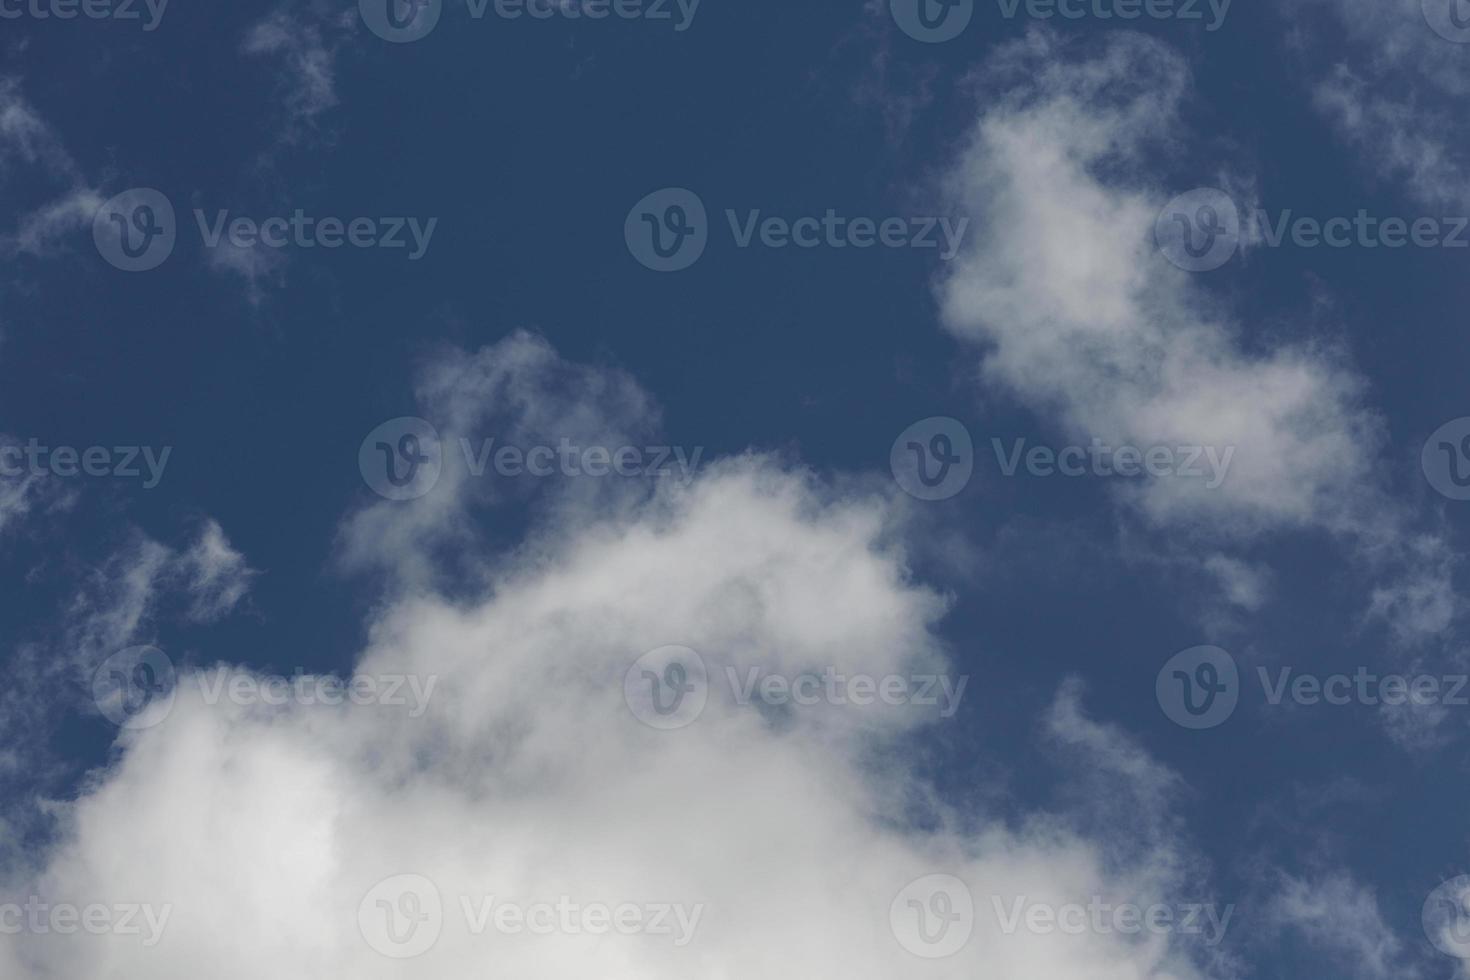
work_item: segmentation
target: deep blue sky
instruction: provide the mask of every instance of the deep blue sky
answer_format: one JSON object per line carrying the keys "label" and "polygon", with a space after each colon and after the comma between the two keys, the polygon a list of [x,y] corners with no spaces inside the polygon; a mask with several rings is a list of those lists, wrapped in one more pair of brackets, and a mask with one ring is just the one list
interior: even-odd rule
{"label": "deep blue sky", "polygon": [[[1276,571],[1272,601],[1218,636],[1202,623],[1202,584],[1140,559],[1179,542],[1119,539],[1116,508],[1099,480],[1002,479],[989,455],[989,437],[1061,440],[1050,420],[977,381],[981,353],[940,329],[932,252],[738,249],[720,232],[694,269],[662,276],[637,265],[621,237],[628,207],[661,186],[696,189],[722,226],[724,207],[779,213],[909,214],[956,154],[988,95],[965,76],[1029,26],[982,4],[964,38],[923,46],[854,6],[705,0],[690,31],[664,24],[471,21],[455,1],[425,41],[389,46],[354,24],[336,43],[336,105],[288,140],[278,61],[241,55],[241,39],[268,9],[174,0],[156,33],[117,23],[5,21],[0,74],[13,76],[87,176],[106,189],[155,186],[185,215],[192,206],[250,214],[437,215],[433,246],[420,262],[377,250],[299,251],[254,302],[238,279],[209,271],[192,227],[160,270],[129,276],[100,261],[84,228],[55,256],[9,258],[0,295],[0,432],[50,443],[172,445],[173,458],[160,488],[88,483],[81,503],[43,532],[22,528],[0,540],[0,632],[22,643],[44,640],[80,579],[101,564],[126,524],[172,544],[207,514],[261,574],[242,613],[209,628],[158,626],[159,643],[261,668],[343,669],[357,655],[372,588],[330,566],[338,518],[367,494],[355,462],[361,437],[386,418],[414,414],[413,367],[443,343],[474,350],[524,327],[542,333],[566,359],[623,367],[661,403],[668,441],[722,456],[752,447],[785,451],[821,471],[886,473],[891,439],[914,420],[941,414],[963,420],[982,447],[975,480],[956,499],[929,505],[915,570],[955,598],[943,630],[974,682],[937,770],[941,788],[963,796],[976,773],[1002,774],[1003,807],[1019,813],[1063,792],[1054,754],[1036,739],[1036,719],[1069,674],[1085,679],[1091,711],[1125,728],[1190,784],[1180,809],[1225,898],[1240,901],[1261,859],[1303,868],[1320,847],[1376,888],[1384,917],[1442,977],[1452,968],[1419,938],[1419,904],[1436,883],[1467,869],[1464,717],[1446,747],[1411,752],[1387,739],[1371,708],[1317,709],[1293,719],[1250,702],[1219,730],[1184,732],[1156,706],[1154,672],[1176,650],[1213,642],[1257,661],[1327,672],[1383,663],[1384,629],[1361,625],[1362,586],[1326,536],[1284,533],[1259,549]],[[1419,476],[1419,445],[1440,423],[1468,413],[1465,252],[1283,249],[1257,251],[1209,281],[1264,338],[1286,320],[1301,325],[1330,294],[1330,331],[1348,348],[1388,426],[1394,493],[1445,513],[1456,544],[1466,533],[1467,507],[1439,499]],[[1191,24],[1138,22],[1187,56],[1197,87],[1185,113],[1194,135],[1160,166],[1174,191],[1212,184],[1219,158],[1249,161],[1264,205],[1309,214],[1430,214],[1390,181],[1367,177],[1306,96],[1278,3],[1241,5],[1215,34]],[[1263,977],[1319,976],[1311,949],[1242,913],[1232,946]],[[112,732],[83,722],[67,725],[55,745],[75,764],[98,760]],[[45,202],[44,171],[14,171],[3,188],[7,221]],[[904,128],[887,125],[879,101],[925,85],[932,96]],[[1293,801],[1349,780],[1352,801],[1309,808]],[[1104,26],[1084,20],[1055,27],[1089,45]],[[973,561],[946,563],[941,543],[971,544]],[[872,60],[881,45],[890,61],[876,81]]]}

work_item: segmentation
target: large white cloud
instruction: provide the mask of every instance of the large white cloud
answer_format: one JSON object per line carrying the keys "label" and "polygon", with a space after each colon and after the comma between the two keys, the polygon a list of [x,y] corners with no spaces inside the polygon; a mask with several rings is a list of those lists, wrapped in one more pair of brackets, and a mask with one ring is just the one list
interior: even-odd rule
{"label": "large white cloud", "polygon": [[[1099,761],[1097,775],[1141,823],[1086,830],[1063,811],[1017,822],[945,805],[915,769],[920,734],[941,721],[933,706],[829,704],[768,709],[736,702],[725,669],[908,676],[960,672],[934,633],[947,601],[907,572],[892,489],[860,482],[836,487],[770,457],[753,455],[716,462],[687,487],[669,481],[633,496],[567,488],[549,523],[493,568],[486,588],[450,599],[418,574],[405,575],[374,619],[358,674],[437,676],[430,709],[419,717],[385,705],[211,705],[187,676],[165,721],[124,736],[118,760],[64,813],[60,838],[32,874],[11,876],[10,896],[172,908],[161,938],[24,935],[8,949],[10,975],[29,977],[419,977],[906,977],[1041,976],[1070,980],[1188,980],[1197,976],[1183,941],[1086,930],[1079,934],[1002,933],[995,904],[1176,900],[1185,884],[1180,840],[1165,817],[1171,779],[1112,728],[1089,722],[1072,687],[1053,710],[1052,738]],[[502,398],[534,394],[539,427],[555,429],[554,404],[573,431],[589,432],[599,397],[621,391],[608,432],[654,425],[625,376],[532,392],[535,379],[593,376],[520,336],[478,355],[453,354],[426,370],[424,390],[472,394],[518,415]],[[458,900],[521,902],[679,903],[703,907],[691,941],[680,947],[667,935],[470,935]],[[922,959],[903,950],[890,928],[890,907],[910,881],[938,872],[965,880],[977,904],[974,936],[948,960]],[[381,956],[359,933],[359,905],[378,881],[406,873],[431,879],[446,905],[441,937],[427,954],[402,961]],[[660,731],[637,718],[624,698],[624,675],[639,655],[670,643],[698,650],[712,678],[706,709],[686,727]],[[449,482],[440,500],[376,504],[345,527],[347,537],[464,521],[468,485]]]}

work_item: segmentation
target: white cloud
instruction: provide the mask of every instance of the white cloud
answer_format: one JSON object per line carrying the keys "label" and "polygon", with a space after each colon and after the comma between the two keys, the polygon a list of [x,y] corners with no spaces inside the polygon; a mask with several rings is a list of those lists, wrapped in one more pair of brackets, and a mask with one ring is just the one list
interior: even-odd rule
{"label": "white cloud", "polygon": [[[1347,145],[1381,177],[1403,185],[1413,199],[1428,207],[1463,207],[1470,204],[1470,125],[1464,121],[1461,107],[1470,90],[1470,68],[1464,44],[1453,43],[1430,29],[1423,0],[1292,0],[1286,5],[1297,29],[1295,33],[1314,104],[1336,128]],[[1329,36],[1346,40],[1334,45],[1330,57],[1318,39]],[[1333,21],[1331,31],[1314,18],[1321,16]],[[1446,9],[1460,0],[1442,0]]]}
{"label": "white cloud", "polygon": [[12,78],[0,78],[0,184],[21,166],[41,172],[50,183],[62,188],[55,199],[23,214],[8,213],[7,217],[16,223],[13,230],[0,231],[0,253],[44,256],[54,253],[61,239],[90,224],[93,215],[105,199],[89,183],[53,128],[23,94],[19,80]]}
{"label": "white cloud", "polygon": [[1450,559],[1427,568],[1418,560],[1423,540],[1410,533],[1415,517],[1388,495],[1382,421],[1366,404],[1366,384],[1334,345],[1315,336],[1279,341],[1252,334],[1196,276],[1168,265],[1153,241],[1156,218],[1173,193],[1161,185],[1161,158],[1183,129],[1177,111],[1190,86],[1188,68],[1173,48],[1140,34],[1114,33],[1090,47],[1085,58],[1046,31],[1001,48],[984,77],[982,115],[949,178],[953,200],[976,218],[967,246],[941,285],[942,312],[947,328],[984,349],[983,377],[1083,444],[1096,437],[1112,445],[1235,448],[1227,479],[1216,489],[1203,478],[1173,477],[1126,483],[1118,491],[1132,511],[1152,526],[1182,532],[1238,603],[1259,606],[1261,577],[1213,556],[1259,540],[1269,531],[1323,529],[1347,537],[1383,585],[1375,609],[1387,615],[1402,639],[1421,639],[1443,629],[1454,611]]}
{"label": "white cloud", "polygon": [[1279,927],[1298,932],[1320,953],[1327,957],[1337,975],[1368,980],[1410,980],[1423,974],[1413,963],[1403,943],[1383,918],[1374,893],[1341,870],[1310,881],[1287,875],[1279,877],[1267,919]]}
{"label": "white cloud", "polygon": [[[1092,895],[1167,902],[1177,884],[1176,840],[1157,836],[1122,864],[1106,839],[1080,832],[1062,812],[1016,822],[947,808],[911,766],[913,739],[936,721],[933,708],[842,705],[763,711],[727,696],[724,668],[883,674],[956,670],[933,631],[947,602],[908,575],[891,487],[833,486],[769,457],[754,455],[716,462],[686,488],[670,482],[631,496],[564,488],[553,518],[491,569],[488,584],[449,598],[419,577],[377,612],[357,672],[440,676],[431,710],[418,720],[384,707],[210,706],[186,683],[166,721],[123,739],[124,753],[66,813],[65,833],[36,874],[12,881],[12,894],[173,906],[162,941],[146,950],[134,936],[82,942],[24,936],[8,950],[11,971],[30,978],[143,974],[156,978],[455,978],[491,974],[546,977],[871,977],[1042,976],[1068,980],[1196,980],[1184,949],[1159,936],[1002,934],[992,900],[1085,901]],[[424,372],[426,402],[462,412],[457,424],[492,414],[544,431],[650,426],[652,408],[623,375],[568,365],[524,335],[475,356],[449,352]],[[694,941],[681,948],[660,936],[470,935],[458,899],[492,895],[502,900],[704,904]],[[939,871],[967,880],[979,913],[973,938],[949,960],[922,960],[903,951],[889,930],[890,905],[909,881]],[[408,872],[431,878],[446,903],[442,937],[426,956],[396,962],[373,952],[358,931],[359,904],[378,880]],[[681,730],[657,731],[634,718],[623,698],[624,675],[637,656],[666,643],[696,648],[715,680],[704,713]],[[1087,720],[1072,689],[1057,708],[1053,736],[1121,763],[1100,773],[1149,807],[1166,806],[1168,777],[1113,729]],[[454,528],[466,508],[446,502],[433,509],[398,507],[407,528]],[[348,523],[343,535],[380,534],[394,522],[380,510],[377,521]],[[569,377],[591,386],[585,400],[557,398]],[[446,533],[433,538],[439,549],[478,546]],[[599,422],[591,411],[607,395],[613,417]],[[475,492],[467,483],[449,483],[446,497]]]}
{"label": "white cloud", "polygon": [[288,128],[282,137],[289,141],[296,139],[303,129],[313,127],[320,116],[338,104],[335,70],[338,36],[353,22],[351,16],[342,16],[321,22],[302,16],[300,12],[280,9],[251,26],[242,44],[242,51],[249,56],[271,58],[280,69],[278,84],[283,96]]}

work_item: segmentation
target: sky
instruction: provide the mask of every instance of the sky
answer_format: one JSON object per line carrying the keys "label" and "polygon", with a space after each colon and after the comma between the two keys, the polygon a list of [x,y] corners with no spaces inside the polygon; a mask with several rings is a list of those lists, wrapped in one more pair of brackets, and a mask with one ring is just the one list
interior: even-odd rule
{"label": "sky", "polygon": [[182,0],[0,0],[0,722],[0,978],[792,977],[1087,980],[1470,978],[1470,682],[1462,553],[1470,528],[1469,280],[1470,4],[1460,0],[856,0],[840,5],[684,0],[380,0],[201,6]]}

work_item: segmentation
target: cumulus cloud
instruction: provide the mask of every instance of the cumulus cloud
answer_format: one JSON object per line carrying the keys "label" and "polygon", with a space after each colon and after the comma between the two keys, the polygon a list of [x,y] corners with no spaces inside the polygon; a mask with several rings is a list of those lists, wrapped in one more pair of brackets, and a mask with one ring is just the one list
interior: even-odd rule
{"label": "cumulus cloud", "polygon": [[[1155,220],[1173,193],[1166,189],[1159,162],[1181,130],[1178,114],[1191,80],[1184,59],[1166,44],[1139,34],[1116,33],[1090,48],[1085,57],[1050,33],[1039,31],[1001,49],[982,77],[986,104],[947,181],[954,201],[972,215],[983,215],[940,289],[943,319],[949,330],[983,348],[983,378],[1083,445],[1096,438],[1115,446],[1196,446],[1235,451],[1223,485],[1181,475],[1126,482],[1116,487],[1127,508],[1150,526],[1186,532],[1235,604],[1259,607],[1264,579],[1228,553],[1270,531],[1323,529],[1346,537],[1383,585],[1374,603],[1404,640],[1421,640],[1443,630],[1456,609],[1449,578],[1453,564],[1443,543],[1416,536],[1414,515],[1391,499],[1385,473],[1383,422],[1367,403],[1365,382],[1334,343],[1311,335],[1280,341],[1251,334],[1198,278],[1167,264],[1154,242]],[[1444,559],[1429,565],[1420,560],[1426,547]]]}
{"label": "cumulus cloud", "polygon": [[[916,704],[742,704],[729,681],[752,667],[784,674],[951,675],[959,672],[935,631],[948,603],[908,572],[894,491],[879,484],[834,485],[772,457],[755,454],[716,461],[688,485],[664,481],[635,493],[596,493],[563,486],[548,519],[489,568],[485,584],[451,597],[424,576],[393,592],[374,615],[356,675],[439,677],[430,709],[417,718],[383,705],[209,704],[185,677],[167,719],[122,737],[120,756],[63,815],[61,834],[36,870],[11,877],[6,893],[170,910],[155,945],[138,936],[26,937],[0,951],[14,974],[34,978],[146,974],[153,977],[470,977],[489,973],[546,977],[1039,976],[1086,980],[1201,978],[1185,945],[1166,936],[1004,930],[996,908],[1027,902],[1170,901],[1178,885],[1177,839],[1150,832],[1149,847],[1120,850],[1061,811],[1017,821],[950,807],[912,765],[916,737],[940,722],[933,708]],[[520,336],[480,354],[450,352],[427,367],[419,391],[458,425],[486,413],[545,430],[653,428],[653,409],[625,375],[566,364],[534,337]],[[473,932],[474,914],[490,896],[500,903],[678,904],[693,925],[683,945],[667,934]],[[636,713],[623,684],[639,656],[672,643],[696,650],[710,677],[704,709],[680,728],[657,728]],[[1169,777],[1114,729],[1087,719],[1072,688],[1055,711],[1052,736],[1116,762],[1098,776],[1152,808],[1166,807]],[[963,880],[974,899],[973,936],[947,960],[923,959],[900,946],[889,918],[954,912],[905,886],[939,872]],[[433,947],[411,959],[381,955],[388,922],[439,931]],[[459,527],[468,503],[396,506],[405,528]],[[347,521],[346,537],[394,533],[394,508],[386,501]],[[588,383],[580,398],[539,386],[571,377]],[[437,547],[481,548],[475,538],[439,534]],[[412,895],[380,881],[416,874]],[[443,497],[479,492],[451,479]],[[599,423],[593,410],[606,395],[611,415]]]}

